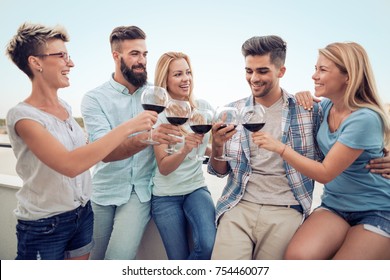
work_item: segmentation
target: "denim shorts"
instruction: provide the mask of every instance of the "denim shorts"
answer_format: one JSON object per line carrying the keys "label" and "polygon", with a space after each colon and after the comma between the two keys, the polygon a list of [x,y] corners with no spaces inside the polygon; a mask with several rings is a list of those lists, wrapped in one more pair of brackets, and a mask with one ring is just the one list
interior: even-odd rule
{"label": "denim shorts", "polygon": [[93,232],[93,213],[90,201],[84,207],[80,206],[73,210],[50,217],[32,221],[19,220],[16,226],[17,242],[17,260],[30,260],[34,259],[51,260],[58,260],[79,257],[89,253],[93,246],[92,234]]}
{"label": "denim shorts", "polygon": [[350,212],[346,212],[337,210],[326,205],[322,203],[317,209],[324,209],[332,212],[344,219],[350,226],[354,226],[359,224],[363,225],[365,229],[376,233],[386,237],[390,238],[390,211],[372,211]]}

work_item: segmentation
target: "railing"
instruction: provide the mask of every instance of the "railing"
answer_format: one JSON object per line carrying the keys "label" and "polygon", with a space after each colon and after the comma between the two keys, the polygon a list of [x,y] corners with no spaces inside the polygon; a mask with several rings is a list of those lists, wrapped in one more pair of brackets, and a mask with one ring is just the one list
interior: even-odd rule
{"label": "railing", "polygon": [[0,148],[11,148],[11,145],[6,143],[0,143]]}

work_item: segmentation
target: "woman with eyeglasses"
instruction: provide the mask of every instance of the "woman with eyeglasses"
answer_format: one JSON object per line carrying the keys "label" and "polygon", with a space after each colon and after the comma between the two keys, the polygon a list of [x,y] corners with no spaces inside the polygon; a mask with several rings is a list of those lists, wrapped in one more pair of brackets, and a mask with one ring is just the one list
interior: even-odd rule
{"label": "woman with eyeglasses", "polygon": [[68,34],[61,26],[49,27],[43,25],[24,23],[19,28],[7,47],[6,53],[10,58],[31,80],[32,90],[27,98],[8,111],[7,118],[7,128],[12,148],[17,159],[16,170],[23,181],[23,187],[16,193],[18,204],[14,212],[17,218],[17,259],[88,259],[92,246],[93,213],[90,205],[91,181],[89,169],[104,158],[132,133],[151,129],[157,118],[157,112],[146,111],[117,127],[98,141],[87,145],[83,130],[72,117],[70,105],[58,97],[57,90],[69,86],[69,73],[74,64],[67,52],[65,44],[68,40]]}

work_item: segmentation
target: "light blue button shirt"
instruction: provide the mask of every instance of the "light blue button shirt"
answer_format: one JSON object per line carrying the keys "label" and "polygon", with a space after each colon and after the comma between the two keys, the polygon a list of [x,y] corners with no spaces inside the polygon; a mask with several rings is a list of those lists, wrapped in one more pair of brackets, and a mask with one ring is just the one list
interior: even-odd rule
{"label": "light blue button shirt", "polygon": [[[95,166],[92,177],[93,183],[93,188],[92,201],[101,205],[121,205],[128,202],[133,189],[134,189],[141,202],[149,201],[151,197],[151,178],[156,166],[155,158],[152,145],[131,157],[123,160],[106,163],[100,162]],[[110,80],[102,85],[86,93],[82,100],[81,109],[90,143],[95,141],[105,135],[115,127],[128,120],[136,116],[143,111],[141,100],[141,95],[144,87],[141,87],[131,95],[126,87],[114,80],[112,76]]]}

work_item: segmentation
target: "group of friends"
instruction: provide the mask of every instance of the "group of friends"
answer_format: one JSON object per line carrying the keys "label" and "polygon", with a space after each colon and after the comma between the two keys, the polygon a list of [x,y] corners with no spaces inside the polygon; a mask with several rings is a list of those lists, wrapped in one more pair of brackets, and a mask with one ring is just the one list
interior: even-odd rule
{"label": "group of friends", "polygon": [[[9,110],[6,120],[11,144],[17,160],[16,169],[24,184],[16,194],[18,202],[16,210],[17,259],[103,259],[120,260],[135,259],[143,235],[149,221],[152,217],[161,236],[168,259],[390,259],[390,160],[386,150],[390,133],[389,119],[377,92],[369,60],[364,48],[355,42],[332,43],[320,49],[313,76],[316,97],[322,97],[320,101],[304,91],[293,96],[280,86],[280,80],[285,74],[286,42],[278,36],[254,36],[242,44],[246,76],[251,92],[250,96],[225,105],[239,110],[246,106],[258,104],[266,108],[266,123],[259,132],[249,132],[240,125],[223,127],[221,122],[214,123],[210,132],[203,134],[193,133],[188,123],[178,126],[169,123],[165,114],[142,109],[141,96],[148,85],[146,35],[138,26],[119,26],[110,33],[111,54],[115,64],[115,71],[105,83],[83,95],[81,110],[88,139],[83,130],[73,118],[70,106],[58,96],[58,90],[70,86],[68,75],[74,65],[65,45],[70,39],[64,27],[24,23],[10,41],[6,51],[9,57],[31,80],[32,90],[27,98]],[[194,98],[193,72],[188,55],[180,52],[166,52],[157,61],[153,86],[165,87],[170,99],[188,101],[192,110],[199,108],[214,110],[207,101]],[[190,159],[198,150],[209,156],[207,172],[218,177],[228,176],[227,182],[215,206],[206,184],[201,161]],[[325,184],[321,205],[312,211],[314,181]],[[145,144],[151,129],[157,145]],[[232,158],[228,161],[216,160],[224,152]],[[178,152],[168,153],[165,149],[174,143]]]}

